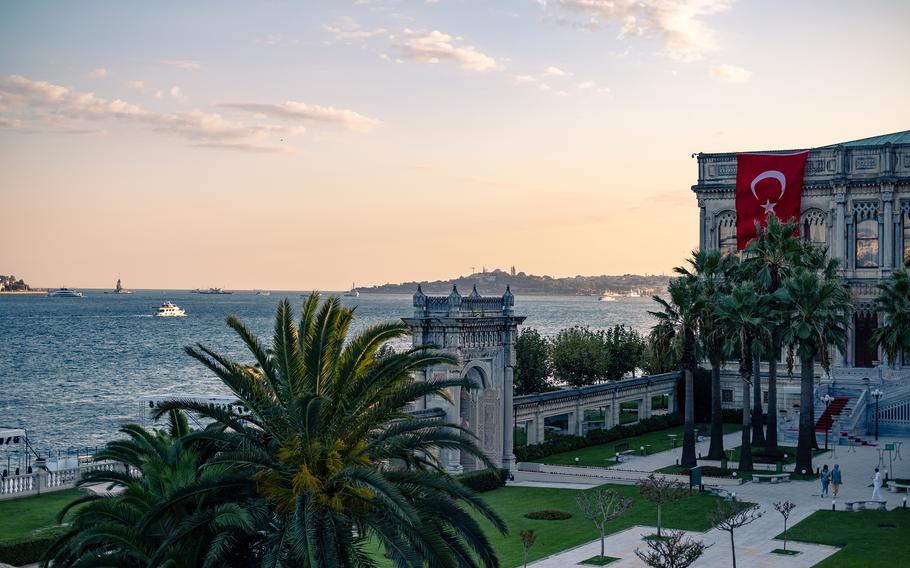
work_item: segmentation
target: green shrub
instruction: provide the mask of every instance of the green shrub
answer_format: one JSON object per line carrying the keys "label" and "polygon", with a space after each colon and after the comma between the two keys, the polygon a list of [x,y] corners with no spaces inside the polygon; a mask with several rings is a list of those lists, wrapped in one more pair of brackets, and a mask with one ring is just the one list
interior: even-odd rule
{"label": "green shrub", "polygon": [[38,562],[42,556],[67,529],[61,527],[42,531],[39,533],[19,538],[0,540],[0,562],[18,566]]}
{"label": "green shrub", "polygon": [[569,519],[573,516],[569,513],[562,511],[550,509],[544,509],[537,511],[533,511],[525,514],[524,517],[534,520],[565,520]]}
{"label": "green shrub", "polygon": [[508,476],[508,470],[504,469],[484,469],[461,474],[455,477],[461,483],[476,492],[480,493],[492,490],[503,486]]}

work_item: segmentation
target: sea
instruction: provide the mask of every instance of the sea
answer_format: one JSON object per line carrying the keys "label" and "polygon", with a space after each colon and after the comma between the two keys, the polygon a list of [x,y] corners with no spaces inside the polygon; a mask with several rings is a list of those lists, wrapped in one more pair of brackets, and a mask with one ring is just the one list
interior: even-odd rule
{"label": "sea", "polygon": [[[200,343],[243,360],[249,360],[239,340],[224,322],[233,313],[267,341],[271,340],[276,302],[286,296],[299,314],[302,292],[273,292],[268,297],[249,292],[235,292],[226,296],[169,291],[137,291],[128,295],[106,294],[99,290],[86,290],[84,298],[58,298],[36,295],[0,295],[0,428],[25,428],[35,450],[52,458],[91,451],[118,436],[118,428],[125,423],[147,423],[147,408],[138,400],[142,395],[175,393],[228,394],[215,376],[185,353],[183,347]],[[648,311],[656,307],[651,297],[623,297],[611,302],[601,302],[595,297],[518,296],[515,300],[515,314],[527,316],[524,327],[536,328],[550,338],[563,328],[579,325],[601,330],[621,323],[645,334],[654,322]],[[362,294],[357,298],[342,298],[343,302],[356,308],[355,331],[369,325],[412,315],[411,295]],[[159,318],[152,315],[166,299],[186,310],[186,318]],[[14,447],[0,446],[0,461],[7,462]]]}

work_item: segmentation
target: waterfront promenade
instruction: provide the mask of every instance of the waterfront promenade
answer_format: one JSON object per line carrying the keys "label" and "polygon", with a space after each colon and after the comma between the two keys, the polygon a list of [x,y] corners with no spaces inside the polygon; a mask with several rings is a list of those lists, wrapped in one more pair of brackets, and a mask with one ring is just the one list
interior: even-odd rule
{"label": "waterfront promenade", "polygon": [[[744,567],[781,566],[791,568],[808,568],[839,551],[837,547],[789,541],[787,548],[800,551],[795,557],[770,554],[773,549],[782,548],[783,542],[774,539],[783,529],[783,519],[773,506],[773,502],[789,500],[796,505],[788,524],[791,528],[817,510],[830,510],[833,502],[837,511],[844,511],[846,501],[870,499],[873,468],[879,465],[878,448],[840,446],[816,457],[813,463],[817,466],[839,464],[843,472],[844,482],[837,499],[820,498],[820,483],[796,481],[776,484],[747,482],[741,485],[723,487],[729,491],[735,491],[737,499],[758,504],[765,514],[761,519],[736,531],[737,564]],[[621,559],[609,565],[618,568],[646,566],[634,554],[634,548],[646,549],[642,535],[655,533],[656,527],[637,526],[609,536],[606,540],[606,554]],[[727,568],[732,565],[729,534],[715,529],[702,533],[687,532],[687,535],[712,545],[693,566],[699,568]],[[628,477],[627,484],[644,476],[642,472],[653,471],[677,462],[679,450],[670,450],[649,456],[633,458],[622,464],[608,469],[614,478]],[[528,564],[537,568],[564,568],[600,554],[600,541],[596,540]],[[598,478],[575,479],[568,483],[559,483],[570,478],[554,475],[551,481],[518,481],[515,485],[522,485],[585,489],[607,482]],[[891,477],[910,478],[910,456],[892,460],[894,472]],[[882,491],[888,510],[902,506],[907,493],[890,493],[885,486]],[[738,444],[739,433],[725,435],[725,447],[730,448]],[[886,453],[883,468],[889,467]],[[882,438],[882,445],[892,439]]]}

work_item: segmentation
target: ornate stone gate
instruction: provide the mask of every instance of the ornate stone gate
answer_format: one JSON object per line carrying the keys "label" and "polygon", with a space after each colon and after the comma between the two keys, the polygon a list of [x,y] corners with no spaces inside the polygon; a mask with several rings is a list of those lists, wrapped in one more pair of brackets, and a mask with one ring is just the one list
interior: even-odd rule
{"label": "ornate stone gate", "polygon": [[[475,383],[472,388],[453,387],[449,389],[450,402],[441,397],[431,397],[421,402],[416,410],[443,409],[448,421],[466,427],[477,435],[479,444],[493,463],[500,467],[512,469],[514,463],[513,444],[513,370],[515,358],[514,349],[517,327],[526,317],[513,315],[514,298],[508,287],[502,297],[481,297],[475,289],[464,298],[455,287],[448,296],[426,296],[419,287],[413,298],[414,316],[402,319],[411,327],[414,346],[431,345],[457,358],[459,365],[432,367],[423,372],[422,380],[437,380],[467,377]],[[451,472],[468,471],[483,467],[478,459],[455,450],[443,450],[442,459]]]}

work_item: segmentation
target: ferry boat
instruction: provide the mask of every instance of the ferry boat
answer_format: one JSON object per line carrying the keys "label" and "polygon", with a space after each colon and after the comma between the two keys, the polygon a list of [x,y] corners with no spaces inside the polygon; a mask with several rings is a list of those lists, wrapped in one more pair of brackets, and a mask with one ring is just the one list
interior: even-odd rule
{"label": "ferry boat", "polygon": [[155,317],[183,317],[186,315],[185,310],[177,306],[169,301],[165,301],[158,309]]}
{"label": "ferry boat", "polygon": [[218,287],[214,288],[210,288],[207,290],[197,289],[191,292],[201,294],[220,295],[228,295],[233,293]]}
{"label": "ferry boat", "polygon": [[49,297],[78,297],[80,298],[84,296],[82,292],[64,287],[54,290],[52,290],[47,293]]}
{"label": "ferry boat", "polygon": [[109,291],[103,292],[106,294],[130,294],[134,293],[130,290],[122,287],[121,280],[118,276],[114,291]]}
{"label": "ferry boat", "polygon": [[600,296],[599,301],[605,302],[609,302],[616,301],[616,299],[615,295],[611,292],[605,292]]}
{"label": "ferry boat", "polygon": [[266,290],[260,290],[256,292],[257,297],[258,296],[270,296],[270,291]]}
{"label": "ferry boat", "polygon": [[354,284],[352,281],[352,284],[351,289],[343,294],[344,297],[350,297],[354,298],[359,297],[359,293],[356,289]]}

